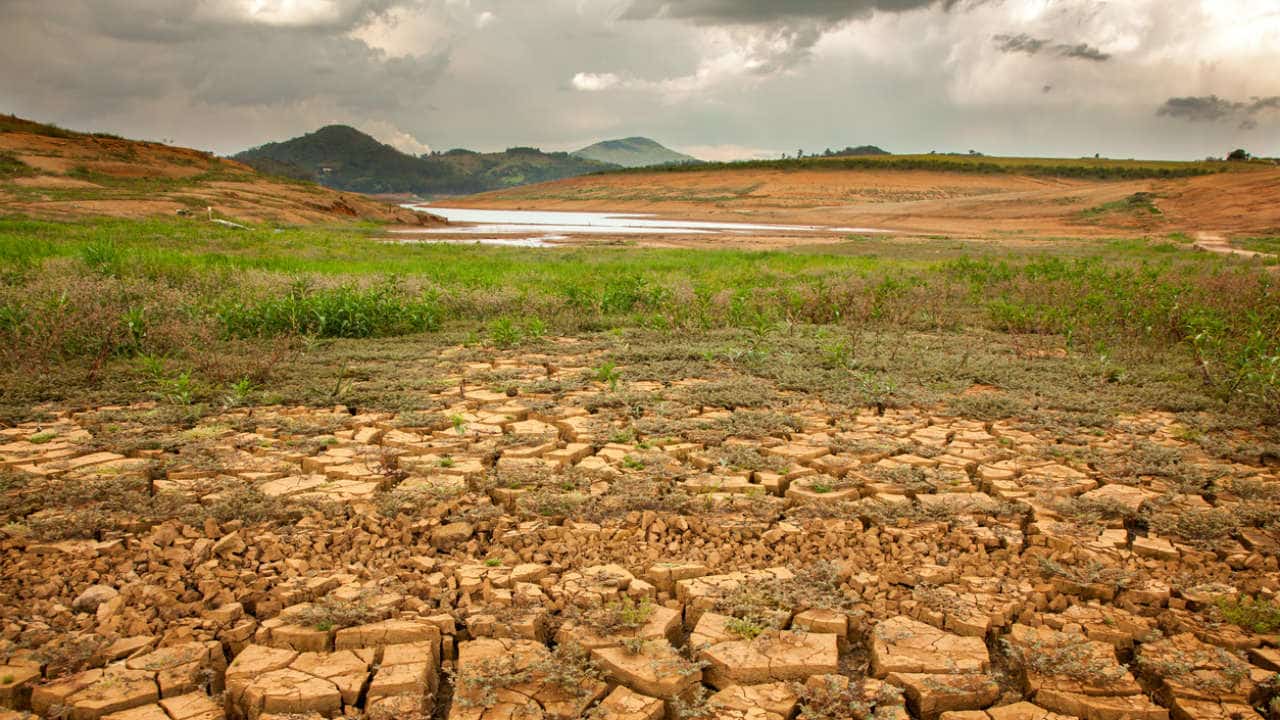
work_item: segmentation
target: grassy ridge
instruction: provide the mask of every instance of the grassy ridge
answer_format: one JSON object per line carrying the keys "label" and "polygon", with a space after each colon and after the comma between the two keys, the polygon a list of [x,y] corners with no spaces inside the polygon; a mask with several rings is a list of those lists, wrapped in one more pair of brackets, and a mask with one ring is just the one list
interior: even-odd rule
{"label": "grassy ridge", "polygon": [[1022,175],[1100,180],[1133,180],[1195,177],[1245,168],[1246,164],[1221,162],[1184,162],[1096,159],[1089,158],[1077,159],[1015,158],[977,156],[927,155],[887,155],[859,157],[815,157],[795,159],[757,160],[670,166],[605,171],[598,174],[645,172],[690,172],[736,170],[885,170],[949,172],[996,175]]}
{"label": "grassy ridge", "polygon": [[[1189,251],[1185,244],[1126,241],[1088,246],[1085,251],[950,256],[938,259],[859,241],[846,246],[797,252],[764,252],[606,248],[545,250],[477,246],[396,244],[368,236],[372,228],[230,230],[190,220],[58,222],[0,219],[0,391],[11,399],[30,396],[32,372],[75,369],[95,379],[103,369],[142,358],[164,358],[226,380],[249,370],[213,366],[229,356],[259,363],[278,340],[396,337],[448,332],[507,344],[553,332],[576,334],[616,330],[666,333],[690,342],[708,333],[733,332],[752,339],[743,353],[758,353],[758,340],[781,332],[870,332],[897,339],[920,333],[957,348],[994,335],[1007,347],[1040,346],[1089,361],[1103,383],[1147,375],[1182,386],[1181,393],[1272,416],[1280,411],[1280,300],[1274,278],[1259,266]],[[877,373],[903,373],[906,363],[892,352]]]}

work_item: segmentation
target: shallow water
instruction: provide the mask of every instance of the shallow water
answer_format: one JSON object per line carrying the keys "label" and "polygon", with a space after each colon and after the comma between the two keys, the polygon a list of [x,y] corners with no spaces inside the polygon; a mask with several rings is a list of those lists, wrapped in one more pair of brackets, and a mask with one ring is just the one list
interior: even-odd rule
{"label": "shallow water", "polygon": [[[885,233],[889,231],[873,228],[831,227],[825,226],[740,223],[667,219],[645,214],[549,211],[495,210],[441,207],[430,205],[406,205],[407,208],[431,213],[443,217],[452,223],[469,223],[459,227],[398,230],[393,232],[410,235],[457,234],[500,235],[545,232],[568,234],[704,235],[727,234],[755,234],[769,232]],[[491,237],[478,242],[494,245]]]}
{"label": "shallow water", "polygon": [[[500,246],[542,248],[557,247],[559,241],[569,240],[569,236],[552,234],[547,235],[524,237],[478,238],[452,239],[448,238],[408,237],[393,242],[400,244],[444,244],[471,245],[475,244]],[[413,235],[414,231],[393,230],[389,232],[403,234],[408,233]]]}

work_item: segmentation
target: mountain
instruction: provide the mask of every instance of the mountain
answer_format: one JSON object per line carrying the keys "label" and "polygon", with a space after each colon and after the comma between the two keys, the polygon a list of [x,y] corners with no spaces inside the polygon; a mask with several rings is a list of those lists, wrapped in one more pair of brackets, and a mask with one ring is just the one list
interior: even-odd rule
{"label": "mountain", "polygon": [[500,153],[480,153],[462,149],[420,156],[408,155],[349,126],[333,125],[291,140],[266,144],[237,154],[235,159],[266,172],[315,181],[332,188],[371,194],[410,193],[420,195],[468,194],[558,179],[617,168],[610,164],[573,156],[563,152],[545,153],[532,147],[514,147]]}
{"label": "mountain", "polygon": [[678,163],[695,163],[699,162],[696,158],[673,151],[650,139],[642,137],[632,137],[623,139],[603,141],[573,152],[574,156],[631,168]]}
{"label": "mountain", "polygon": [[215,218],[245,222],[330,223],[352,219],[418,224],[432,221],[426,216],[356,194],[340,192],[311,183],[283,179],[285,174],[306,175],[301,168],[278,166],[267,176],[243,164],[201,151],[151,142],[130,140],[107,134],[78,132],[9,115],[0,115],[0,215],[14,214],[45,218],[186,216],[197,222]]}

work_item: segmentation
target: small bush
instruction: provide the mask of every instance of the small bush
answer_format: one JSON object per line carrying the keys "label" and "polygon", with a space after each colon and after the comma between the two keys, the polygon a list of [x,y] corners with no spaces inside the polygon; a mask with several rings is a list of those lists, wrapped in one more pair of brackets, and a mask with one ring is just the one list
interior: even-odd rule
{"label": "small bush", "polygon": [[1266,634],[1280,632],[1280,604],[1270,601],[1246,596],[1237,599],[1219,598],[1216,606],[1225,620],[1253,633]]}
{"label": "small bush", "polygon": [[300,610],[287,614],[284,619],[292,623],[325,631],[362,625],[382,619],[384,614],[370,606],[367,601],[369,592],[350,600],[328,596]]}

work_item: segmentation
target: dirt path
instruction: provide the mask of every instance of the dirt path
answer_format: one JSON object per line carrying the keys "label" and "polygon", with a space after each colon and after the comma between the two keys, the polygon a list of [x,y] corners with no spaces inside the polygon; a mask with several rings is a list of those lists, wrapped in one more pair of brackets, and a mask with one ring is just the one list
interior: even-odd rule
{"label": "dirt path", "polygon": [[1272,254],[1232,247],[1225,238],[1217,233],[1199,232],[1194,247],[1200,250],[1218,254],[1231,255],[1248,258],[1276,258]]}

